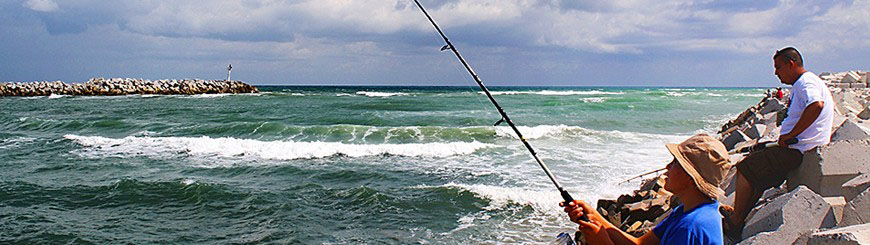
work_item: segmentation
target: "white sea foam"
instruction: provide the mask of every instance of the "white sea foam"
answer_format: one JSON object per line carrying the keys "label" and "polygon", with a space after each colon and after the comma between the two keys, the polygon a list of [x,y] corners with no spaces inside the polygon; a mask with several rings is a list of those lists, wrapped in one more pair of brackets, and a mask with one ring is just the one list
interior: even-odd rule
{"label": "white sea foam", "polygon": [[221,93],[217,94],[198,94],[189,96],[189,98],[215,98],[228,96],[234,94],[226,93]]}
{"label": "white sea foam", "polygon": [[[542,91],[491,91],[490,93],[494,95],[508,95],[531,94],[537,95],[558,96],[583,95],[617,95],[624,94],[624,92],[611,92],[594,90],[586,91],[575,91],[571,90],[567,91],[562,91],[544,90]],[[482,94],[485,92],[478,92]]]}
{"label": "white sea foam", "polygon": [[605,101],[607,99],[603,97],[592,97],[590,98],[582,98],[581,100],[586,103],[600,103]]}
{"label": "white sea foam", "polygon": [[68,97],[71,95],[64,95],[52,94],[47,97],[49,99],[54,99],[66,97]]}
{"label": "white sea foam", "polygon": [[684,96],[688,94],[687,92],[672,92],[668,91],[670,92],[666,92],[667,95],[673,97],[680,97]]}
{"label": "white sea foam", "polygon": [[[557,139],[572,138],[578,138],[595,137],[611,139],[620,139],[624,140],[628,139],[645,138],[658,138],[663,135],[650,134],[633,132],[625,132],[614,130],[610,131],[602,130],[594,130],[585,128],[578,126],[556,125],[541,125],[537,126],[516,126],[526,139],[557,138]],[[499,126],[495,128],[497,137],[505,137],[518,138],[512,129],[508,126]]]}
{"label": "white sea foam", "polygon": [[391,155],[415,157],[442,157],[469,154],[481,149],[496,146],[477,142],[426,143],[422,144],[390,144],[370,145],[348,144],[332,142],[261,141],[248,139],[197,137],[139,137],[131,136],[119,139],[94,136],[65,135],[64,138],[71,140],[85,147],[86,151],[97,157],[113,156],[122,157],[141,155],[164,157],[179,154],[183,154],[201,157],[237,158],[238,157],[282,160],[322,158],[331,156],[342,155],[350,157],[358,157],[382,155]]}
{"label": "white sea foam", "polygon": [[382,97],[401,96],[405,96],[410,95],[409,93],[393,92],[394,93],[388,92],[383,92],[363,91],[359,91],[355,94],[371,97]]}
{"label": "white sea foam", "polygon": [[16,148],[25,144],[31,143],[32,142],[36,140],[36,138],[28,137],[13,137],[15,138],[0,139],[0,149],[7,149]]}
{"label": "white sea foam", "polygon": [[354,96],[353,94],[343,93],[339,93],[335,95],[338,97],[350,96]]}
{"label": "white sea foam", "polygon": [[558,204],[561,200],[561,197],[557,191],[547,191],[517,187],[506,187],[475,184],[460,184],[451,182],[441,187],[455,188],[474,193],[474,195],[480,198],[488,199],[490,205],[485,208],[488,210],[496,210],[504,208],[507,204],[514,204],[530,206],[538,210],[544,211],[551,210],[558,210]]}

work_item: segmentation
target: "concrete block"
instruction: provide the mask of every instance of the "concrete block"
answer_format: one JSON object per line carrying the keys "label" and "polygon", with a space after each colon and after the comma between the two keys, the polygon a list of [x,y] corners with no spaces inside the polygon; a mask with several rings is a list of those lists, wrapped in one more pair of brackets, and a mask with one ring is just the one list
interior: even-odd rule
{"label": "concrete block", "polygon": [[843,184],[861,174],[870,172],[870,140],[844,140],[831,142],[830,144],[812,149],[804,153],[802,164],[788,175],[787,184],[789,191],[793,190],[799,186],[804,185],[810,189],[823,196],[843,196]]}
{"label": "concrete block", "polygon": [[765,101],[761,108],[759,112],[762,115],[764,115],[771,112],[777,112],[785,108],[785,104],[784,106],[779,100],[772,99],[770,99]]}
{"label": "concrete block", "polygon": [[744,134],[753,139],[757,139],[762,137],[764,134],[767,127],[767,125],[763,124],[754,124],[747,128],[744,132]]}
{"label": "concrete block", "polygon": [[726,149],[730,151],[730,150],[734,149],[734,146],[738,143],[751,140],[751,139],[742,132],[740,131],[734,131],[728,136],[724,138],[723,143],[725,145]]}
{"label": "concrete block", "polygon": [[822,198],[831,206],[837,225],[838,224],[842,221],[843,214],[843,210],[847,204],[847,202],[845,198],[841,196],[838,196],[834,197],[826,197]]}
{"label": "concrete block", "polygon": [[829,83],[828,85],[829,87],[838,88],[850,88],[849,84],[847,83]]}
{"label": "concrete block", "polygon": [[743,231],[743,240],[738,244],[791,244],[802,235],[810,233],[816,229],[834,227],[836,223],[830,206],[822,197],[805,187],[799,187],[794,190],[778,197],[764,205],[757,207],[757,211],[747,222]]}
{"label": "concrete block", "polygon": [[870,188],[870,174],[864,173],[848,181],[842,185],[845,199],[847,202],[853,200],[855,197],[869,188]]}
{"label": "concrete block", "polygon": [[863,110],[856,116],[859,118],[865,120],[870,120],[870,107],[866,106],[865,106]]}
{"label": "concrete block", "polygon": [[859,82],[866,84],[870,83],[870,72],[864,72],[859,79]]}
{"label": "concrete block", "polygon": [[807,243],[809,245],[826,245],[830,244],[835,245],[851,245],[870,244],[870,223],[866,224],[863,224],[839,228],[831,230],[815,232],[816,233],[811,234]]}
{"label": "concrete block", "polygon": [[856,83],[858,82],[860,78],[856,72],[854,71],[850,71],[846,73],[841,80],[840,83]]}
{"label": "concrete block", "polygon": [[777,118],[777,112],[769,112],[771,113],[763,114],[762,116],[759,122],[759,123],[764,124],[767,126],[768,126],[768,131],[771,126],[769,125],[775,125]]}
{"label": "concrete block", "polygon": [[851,90],[847,89],[842,91],[832,91],[832,99],[835,103],[837,111],[844,115],[852,114],[855,115],[859,114],[864,106],[858,100],[859,96]]}
{"label": "concrete block", "polygon": [[870,189],[864,191],[853,199],[847,203],[843,210],[843,217],[840,226],[847,226],[868,223],[870,223]]}
{"label": "concrete block", "polygon": [[831,141],[852,140],[859,140],[866,139],[870,138],[870,122],[859,122],[856,120],[851,118],[847,118],[832,134]]}
{"label": "concrete block", "polygon": [[832,134],[833,136],[833,132],[836,132],[839,128],[848,118],[842,114],[837,112],[836,107],[835,108],[835,112],[833,116],[833,121]]}

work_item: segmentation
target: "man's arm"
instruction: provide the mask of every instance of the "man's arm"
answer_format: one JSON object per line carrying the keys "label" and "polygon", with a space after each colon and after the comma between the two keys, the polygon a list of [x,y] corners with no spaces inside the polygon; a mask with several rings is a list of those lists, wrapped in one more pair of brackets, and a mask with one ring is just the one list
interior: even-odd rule
{"label": "man's arm", "polygon": [[795,138],[809,127],[817,119],[821,112],[824,107],[824,101],[817,101],[810,104],[805,108],[798,121],[790,132],[784,135],[781,135],[779,138],[778,144],[783,147],[787,147],[786,141],[790,139]]}

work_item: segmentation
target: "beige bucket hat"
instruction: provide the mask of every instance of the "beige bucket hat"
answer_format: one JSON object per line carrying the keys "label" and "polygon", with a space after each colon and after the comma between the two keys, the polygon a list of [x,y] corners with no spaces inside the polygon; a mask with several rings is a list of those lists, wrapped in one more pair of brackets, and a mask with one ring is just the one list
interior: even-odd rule
{"label": "beige bucket hat", "polygon": [[721,182],[725,177],[731,166],[729,154],[724,145],[718,140],[706,134],[700,134],[691,137],[680,144],[666,144],[667,148],[693,180],[697,188],[702,192],[711,198],[716,199],[725,192],[719,188]]}

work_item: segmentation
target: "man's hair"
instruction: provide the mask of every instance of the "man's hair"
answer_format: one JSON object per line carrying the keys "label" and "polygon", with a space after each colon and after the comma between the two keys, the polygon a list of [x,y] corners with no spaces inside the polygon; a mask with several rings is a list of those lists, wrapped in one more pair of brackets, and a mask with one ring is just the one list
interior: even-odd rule
{"label": "man's hair", "polygon": [[792,47],[787,47],[776,51],[775,56],[774,54],[773,58],[776,59],[781,57],[794,62],[797,66],[802,67],[803,67],[803,62],[801,54],[800,54],[796,48]]}

